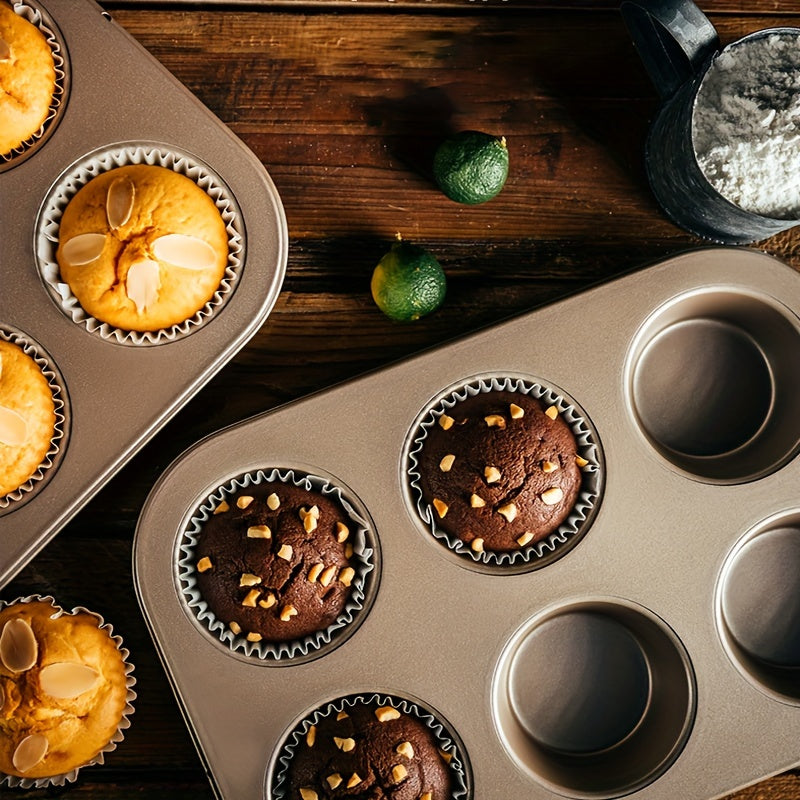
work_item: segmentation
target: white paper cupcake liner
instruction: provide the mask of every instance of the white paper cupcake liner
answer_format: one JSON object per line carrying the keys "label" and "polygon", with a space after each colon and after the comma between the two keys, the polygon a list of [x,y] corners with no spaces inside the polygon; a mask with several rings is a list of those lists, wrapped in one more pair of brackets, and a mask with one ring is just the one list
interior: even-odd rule
{"label": "white paper cupcake liner", "polygon": [[21,348],[25,354],[32,358],[41,369],[48,382],[54,402],[55,424],[49,448],[43,460],[27,481],[11,492],[0,497],[0,514],[15,508],[32,497],[54,473],[66,449],[69,427],[69,409],[68,396],[63,379],[52,359],[40,346],[22,332],[3,324],[0,328],[0,340],[9,342]]}
{"label": "white paper cupcake liner", "polygon": [[[354,626],[367,611],[372,598],[375,581],[377,553],[377,542],[366,519],[354,508],[356,501],[329,480],[290,469],[274,469],[250,472],[233,479],[210,494],[189,520],[179,545],[178,576],[182,597],[188,608],[199,624],[216,639],[232,651],[265,663],[276,662],[284,663],[316,657],[341,643],[345,634],[354,630]],[[278,642],[249,642],[244,634],[236,634],[210,610],[197,587],[196,572],[197,555],[195,550],[200,532],[218,505],[241,490],[253,485],[279,481],[334,497],[354,523],[355,529],[352,536],[353,554],[351,565],[355,570],[347,603],[335,622],[327,628],[294,641]]]}
{"label": "white paper cupcake liner", "polygon": [[420,701],[413,701],[397,695],[389,695],[375,692],[348,695],[327,703],[311,712],[295,725],[282,744],[276,760],[271,786],[265,787],[265,800],[295,800],[289,796],[288,773],[295,749],[304,744],[310,727],[317,725],[326,717],[351,709],[358,705],[392,706],[405,715],[415,717],[427,727],[436,739],[440,750],[448,757],[452,783],[450,796],[440,800],[469,800],[472,796],[472,781],[464,746],[453,730],[442,719],[437,713],[424,707]]}
{"label": "white paper cupcake liner", "polygon": [[14,12],[36,26],[43,34],[52,52],[55,72],[55,86],[48,114],[40,128],[26,140],[9,152],[0,156],[0,172],[10,168],[29,156],[34,150],[40,148],[55,128],[57,119],[65,108],[69,86],[69,69],[67,51],[57,27],[47,12],[33,0],[12,3]]}
{"label": "white paper cupcake liner", "polygon": [[[214,316],[223,306],[234,290],[243,267],[245,243],[241,212],[233,195],[220,177],[208,166],[189,154],[169,145],[145,142],[133,142],[113,145],[93,151],[74,163],[59,177],[46,196],[36,222],[35,241],[37,265],[44,283],[54,301],[71,320],[107,341],[136,346],[156,345],[174,341],[192,333]],[[74,195],[95,176],[115,168],[134,164],[143,164],[168,168],[191,179],[210,196],[222,216],[228,235],[228,263],[219,287],[210,300],[192,316],[182,322],[160,330],[143,332],[120,329],[89,315],[80,304],[68,285],[62,281],[56,255],[58,249],[60,221],[66,207]]]}
{"label": "white paper cupcake liner", "polygon": [[[451,550],[476,564],[503,568],[520,567],[532,569],[550,562],[576,543],[588,530],[601,498],[603,481],[602,456],[598,437],[583,411],[562,391],[533,379],[516,376],[500,375],[471,378],[446,390],[429,404],[418,418],[413,431],[405,463],[411,498],[416,513],[424,525],[436,539]],[[441,529],[436,523],[436,515],[430,504],[424,500],[420,486],[419,458],[429,429],[435,424],[440,416],[471,396],[491,391],[510,391],[528,394],[541,401],[544,406],[556,405],[562,418],[570,427],[578,445],[578,453],[589,462],[582,470],[581,488],[575,504],[567,519],[552,533],[538,541],[514,551],[484,551],[476,554],[465,542]]]}
{"label": "white paper cupcake liner", "polygon": [[130,652],[124,645],[121,637],[113,633],[113,628],[99,614],[81,606],[74,607],[70,612],[61,608],[53,597],[48,595],[31,595],[10,601],[0,601],[0,609],[16,604],[38,601],[51,603],[56,609],[51,618],[82,613],[89,614],[97,619],[99,628],[106,631],[117,647],[123,660],[126,678],[126,704],[119,724],[115,733],[109,741],[94,758],[82,765],[68,772],[53,776],[40,778],[22,778],[0,772],[0,787],[5,786],[23,789],[63,786],[76,780],[80,771],[88,767],[103,764],[107,754],[113,751],[124,738],[125,732],[130,726],[130,717],[134,712],[133,703],[137,696],[134,690],[136,680],[133,674],[134,666],[129,660]]}

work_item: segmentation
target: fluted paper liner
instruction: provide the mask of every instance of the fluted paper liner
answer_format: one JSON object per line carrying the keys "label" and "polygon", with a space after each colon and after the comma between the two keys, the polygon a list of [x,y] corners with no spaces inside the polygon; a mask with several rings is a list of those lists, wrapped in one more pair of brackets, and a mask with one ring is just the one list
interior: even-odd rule
{"label": "fluted paper liner", "polygon": [[454,732],[436,713],[409,699],[396,695],[389,695],[376,692],[348,695],[327,703],[311,712],[295,725],[282,744],[276,760],[272,785],[266,787],[265,800],[294,800],[289,794],[287,775],[295,748],[304,743],[309,728],[329,716],[362,704],[375,707],[392,706],[403,714],[415,717],[426,726],[436,739],[440,750],[448,756],[452,783],[450,797],[435,800],[470,800],[472,795],[470,773],[463,746]]}
{"label": "fluted paper liner", "polygon": [[[341,488],[326,479],[291,469],[273,469],[250,472],[233,479],[213,492],[191,517],[180,542],[178,568],[181,593],[184,601],[201,626],[222,643],[232,650],[265,662],[283,662],[305,658],[311,654],[320,654],[337,645],[342,635],[366,609],[371,594],[375,565],[375,550],[377,543],[366,520],[356,511]],[[335,497],[356,527],[352,538],[353,555],[350,561],[355,571],[350,594],[342,612],[333,624],[324,629],[294,641],[272,642],[265,640],[258,642],[247,641],[245,633],[236,634],[210,610],[197,587],[196,574],[197,555],[195,551],[199,535],[204,525],[220,502],[229,500],[235,493],[250,486],[279,481]]]}
{"label": "fluted paper liner", "polygon": [[[236,286],[244,261],[244,236],[241,212],[232,194],[223,181],[211,168],[191,155],[172,146],[146,142],[134,142],[126,144],[117,144],[91,152],[73,164],[58,178],[45,199],[36,222],[35,242],[37,263],[42,279],[52,298],[68,317],[94,334],[106,340],[128,345],[155,345],[173,341],[188,335],[212,318],[224,305]],[[191,179],[210,196],[222,216],[228,235],[228,262],[220,285],[210,300],[192,316],[180,323],[155,331],[133,331],[121,329],[100,321],[85,311],[67,284],[62,281],[56,256],[61,217],[69,202],[82,187],[99,174],[119,167],[137,164],[166,167]]]}
{"label": "fluted paper liner", "polygon": [[82,765],[68,772],[53,776],[37,778],[22,778],[0,772],[0,787],[6,785],[12,788],[43,788],[51,786],[63,786],[76,780],[81,769],[104,763],[105,755],[113,751],[124,738],[125,732],[130,726],[130,717],[134,711],[133,703],[137,696],[134,690],[136,680],[133,674],[134,666],[129,660],[130,652],[124,647],[122,637],[113,633],[112,624],[106,623],[101,615],[81,606],[77,606],[68,611],[61,607],[51,595],[30,595],[7,602],[0,600],[0,610],[7,606],[38,601],[51,603],[55,608],[52,619],[67,615],[86,613],[97,619],[98,628],[106,631],[109,637],[116,645],[123,660],[127,687],[126,704],[116,731],[109,741],[94,758]]}
{"label": "fluted paper liner", "polygon": [[0,172],[10,168],[35,148],[43,146],[47,136],[53,130],[56,118],[62,113],[67,100],[69,81],[69,69],[67,51],[57,27],[46,12],[32,0],[26,2],[12,3],[13,11],[37,27],[44,36],[52,52],[55,75],[55,84],[48,115],[38,130],[10,152],[0,155]]}
{"label": "fluted paper liner", "polygon": [[27,481],[8,494],[0,497],[0,515],[6,510],[17,507],[22,501],[30,498],[36,490],[42,487],[55,470],[66,447],[67,441],[69,411],[67,394],[63,379],[49,356],[45,355],[41,347],[20,331],[4,325],[0,329],[0,339],[16,345],[38,365],[48,382],[54,402],[55,424],[49,448],[43,460]]}
{"label": "fluted paper liner", "polygon": [[[515,376],[499,375],[472,378],[447,389],[429,404],[419,417],[412,432],[405,465],[412,501],[416,512],[424,525],[438,541],[453,551],[477,564],[500,567],[535,567],[545,558],[549,562],[586,532],[601,498],[602,488],[602,457],[597,437],[582,410],[564,392],[536,380]],[[556,406],[562,419],[570,426],[577,443],[579,454],[589,462],[582,470],[581,488],[575,504],[567,519],[552,533],[538,541],[514,551],[485,551],[478,553],[472,551],[468,544],[438,527],[434,510],[423,498],[420,484],[419,459],[428,431],[440,417],[471,396],[492,391],[510,391],[528,394],[540,401],[544,407]]]}

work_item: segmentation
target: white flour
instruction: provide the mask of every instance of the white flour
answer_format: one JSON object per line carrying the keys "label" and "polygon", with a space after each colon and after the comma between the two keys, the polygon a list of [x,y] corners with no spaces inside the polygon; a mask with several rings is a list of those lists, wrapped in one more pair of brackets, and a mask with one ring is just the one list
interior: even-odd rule
{"label": "white flour", "polygon": [[708,181],[727,199],[745,210],[774,218],[789,219],[800,218],[800,32],[765,35],[727,48],[713,62],[698,92],[693,117],[693,143],[699,165]]}

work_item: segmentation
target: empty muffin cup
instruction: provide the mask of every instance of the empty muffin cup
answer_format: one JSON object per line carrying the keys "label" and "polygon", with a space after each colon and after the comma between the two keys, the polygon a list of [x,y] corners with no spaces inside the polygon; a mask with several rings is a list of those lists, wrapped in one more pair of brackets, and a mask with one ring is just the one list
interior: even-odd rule
{"label": "empty muffin cup", "polygon": [[656,311],[641,328],[629,352],[626,365],[626,389],[633,418],[649,444],[676,468],[706,482],[739,483],[759,478],[781,467],[800,447],[800,421],[794,405],[800,386],[800,327],[794,314],[770,297],[732,287],[721,286],[701,289],[674,298]]}
{"label": "empty muffin cup", "polygon": [[618,599],[589,598],[552,608],[526,622],[505,646],[496,671],[492,691],[493,714],[500,738],[512,759],[537,782],[560,795],[577,798],[615,798],[637,790],[657,779],[676,760],[688,737],[695,715],[696,693],[694,677],[688,655],[676,635],[661,619],[638,605]]}
{"label": "empty muffin cup", "polygon": [[763,521],[742,537],[729,554],[720,576],[716,598],[718,629],[725,649],[738,670],[753,684],[774,698],[793,705],[800,705],[800,509],[777,514]]}

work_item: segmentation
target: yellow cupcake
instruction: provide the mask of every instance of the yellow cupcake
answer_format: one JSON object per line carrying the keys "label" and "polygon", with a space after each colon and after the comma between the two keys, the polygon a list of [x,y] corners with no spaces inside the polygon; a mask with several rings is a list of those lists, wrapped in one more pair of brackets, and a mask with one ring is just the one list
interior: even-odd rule
{"label": "yellow cupcake", "polygon": [[4,4],[0,4],[0,121],[0,155],[8,154],[36,133],[45,121],[49,112],[55,87],[56,76],[52,52],[42,33],[38,28]]}
{"label": "yellow cupcake", "polygon": [[47,599],[11,604],[0,611],[0,772],[32,779],[64,774],[93,760],[114,738],[124,716],[127,704],[126,666],[122,652],[95,615],[86,612],[64,613]]}
{"label": "yellow cupcake", "polygon": [[88,315],[117,328],[135,331],[153,331],[166,328],[189,319],[213,297],[224,275],[228,259],[228,234],[222,217],[211,197],[192,180],[170,169],[146,165],[131,165],[113,169],[92,179],[69,201],[61,219],[57,255],[61,276]]}
{"label": "yellow cupcake", "polygon": [[0,339],[0,497],[12,492],[29,480],[44,459],[49,449],[56,422],[55,407],[51,388],[39,365],[18,346]]}

